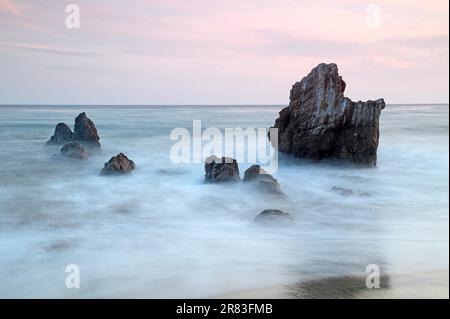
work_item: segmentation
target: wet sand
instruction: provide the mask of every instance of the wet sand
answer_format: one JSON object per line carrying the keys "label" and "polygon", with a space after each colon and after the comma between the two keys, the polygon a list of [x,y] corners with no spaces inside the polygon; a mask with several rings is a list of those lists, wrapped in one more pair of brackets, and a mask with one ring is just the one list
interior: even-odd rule
{"label": "wet sand", "polygon": [[431,299],[435,298],[440,299],[449,299],[449,274],[448,270],[439,270],[439,271],[384,276],[380,277],[380,288],[376,289],[367,289],[365,283],[366,278],[361,276],[334,277],[317,280],[291,285],[243,291],[228,294],[220,296],[217,298],[230,299],[262,299],[266,298],[283,299],[394,299]]}

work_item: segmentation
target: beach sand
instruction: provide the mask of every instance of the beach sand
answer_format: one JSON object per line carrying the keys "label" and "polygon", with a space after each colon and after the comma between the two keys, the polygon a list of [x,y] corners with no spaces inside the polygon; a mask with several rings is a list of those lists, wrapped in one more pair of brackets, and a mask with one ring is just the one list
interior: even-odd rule
{"label": "beach sand", "polygon": [[380,277],[380,288],[376,289],[367,289],[365,283],[365,277],[360,276],[334,277],[311,281],[290,285],[236,292],[219,296],[218,299],[263,299],[267,298],[280,299],[398,299],[449,299],[449,274],[448,270],[441,270],[437,271],[410,274],[399,274]]}

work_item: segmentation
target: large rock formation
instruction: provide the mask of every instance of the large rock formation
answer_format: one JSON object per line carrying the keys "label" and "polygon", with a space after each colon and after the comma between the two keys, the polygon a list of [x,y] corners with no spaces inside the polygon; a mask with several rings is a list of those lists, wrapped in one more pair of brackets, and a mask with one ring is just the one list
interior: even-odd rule
{"label": "large rock formation", "polygon": [[71,142],[66,144],[62,147],[60,151],[62,156],[74,159],[79,159],[83,160],[88,159],[88,154],[86,150],[81,144],[75,142]]}
{"label": "large rock formation", "polygon": [[238,164],[236,160],[231,158],[225,157],[219,158],[213,155],[208,157],[205,161],[205,182],[221,182],[240,181]]}
{"label": "large rock formation", "polygon": [[128,158],[127,156],[122,153],[119,153],[118,155],[111,158],[108,162],[104,164],[104,167],[101,172],[102,175],[121,175],[129,173],[133,170],[135,169],[135,165],[133,161],[129,159]]}
{"label": "large rock formation", "polygon": [[289,106],[281,110],[274,126],[278,130],[278,147],[279,151],[292,154],[302,158],[323,159],[327,158],[334,159],[341,159],[363,164],[376,165],[379,134],[379,118],[381,110],[386,106],[383,98],[375,101],[355,102],[344,96],[344,92],[346,85],[341,76],[339,76],[336,64],[319,64],[305,77],[301,81],[294,84],[290,92],[290,101]]}
{"label": "large rock formation", "polygon": [[98,135],[97,130],[93,122],[87,117],[85,112],[78,114],[75,120],[74,132],[73,137],[73,141],[79,142],[88,147],[93,148],[100,148],[101,146],[99,140],[100,139]]}
{"label": "large rock formation", "polygon": [[277,180],[258,165],[253,165],[245,171],[243,181],[248,182],[255,183],[258,189],[268,194],[281,195],[283,194],[281,190],[280,186]]}
{"label": "large rock formation", "polygon": [[70,128],[64,123],[58,123],[55,128],[54,133],[54,134],[47,142],[47,144],[52,145],[60,145],[71,141],[73,137],[73,134]]}

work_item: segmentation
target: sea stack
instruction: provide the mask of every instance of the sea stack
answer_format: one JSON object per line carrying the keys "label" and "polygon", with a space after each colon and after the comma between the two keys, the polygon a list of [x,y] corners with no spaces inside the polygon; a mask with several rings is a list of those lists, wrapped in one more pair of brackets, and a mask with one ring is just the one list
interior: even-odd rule
{"label": "sea stack", "polygon": [[119,154],[111,158],[108,162],[104,164],[104,167],[101,172],[101,175],[122,175],[130,173],[131,171],[135,169],[135,165],[133,161],[128,158],[125,154],[121,153],[119,153]]}
{"label": "sea stack", "polygon": [[213,155],[206,158],[205,163],[205,181],[210,183],[223,182],[240,181],[238,164],[236,160],[228,157],[218,157]]}
{"label": "sea stack", "polygon": [[294,84],[290,92],[290,102],[288,106],[280,111],[278,120],[276,119],[274,127],[278,129],[278,150],[301,158],[322,159],[333,159],[344,160],[371,166],[375,166],[377,161],[377,150],[379,138],[379,118],[381,111],[386,106],[383,99],[364,102],[354,102],[344,96],[346,84],[338,72],[337,64],[326,64],[322,63],[317,66],[305,77],[301,81]]}
{"label": "sea stack", "polygon": [[74,132],[73,137],[73,141],[80,142],[85,146],[91,148],[96,148],[100,150],[101,146],[99,141],[100,139],[98,135],[97,130],[94,124],[87,116],[85,112],[78,114],[75,120]]}
{"label": "sea stack", "polygon": [[54,133],[54,134],[47,142],[48,145],[61,145],[71,141],[73,137],[73,134],[70,128],[64,123],[58,123],[55,128]]}

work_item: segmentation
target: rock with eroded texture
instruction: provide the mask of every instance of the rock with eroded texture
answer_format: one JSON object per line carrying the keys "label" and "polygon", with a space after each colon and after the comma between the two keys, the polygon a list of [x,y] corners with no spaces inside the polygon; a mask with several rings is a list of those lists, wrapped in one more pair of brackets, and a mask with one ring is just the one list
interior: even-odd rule
{"label": "rock with eroded texture", "polygon": [[64,123],[58,123],[55,128],[54,133],[54,135],[48,140],[46,144],[51,145],[61,145],[71,141],[73,136],[73,133],[69,127]]}
{"label": "rock with eroded texture", "polygon": [[213,155],[208,157],[205,161],[205,182],[223,182],[240,181],[238,164],[236,160],[228,157],[218,157]]}
{"label": "rock with eroded texture", "polygon": [[101,146],[99,141],[100,139],[98,135],[97,130],[94,124],[87,116],[85,112],[78,114],[75,120],[74,132],[73,137],[73,141],[77,141],[90,148],[95,148],[99,149]]}
{"label": "rock with eroded texture", "polygon": [[379,139],[379,119],[381,111],[386,106],[383,99],[364,102],[354,102],[343,95],[346,85],[339,73],[337,64],[321,64],[317,66],[305,77],[301,81],[294,84],[291,90],[289,106],[281,110],[274,126],[278,131],[278,147],[279,151],[291,154],[301,158],[322,159],[337,159],[375,166],[377,161],[377,150]]}
{"label": "rock with eroded texture", "polygon": [[104,167],[101,172],[102,175],[122,175],[130,173],[131,171],[135,169],[135,165],[133,161],[129,159],[128,158],[125,154],[121,153],[118,154],[118,155],[111,158],[108,162],[104,164]]}

